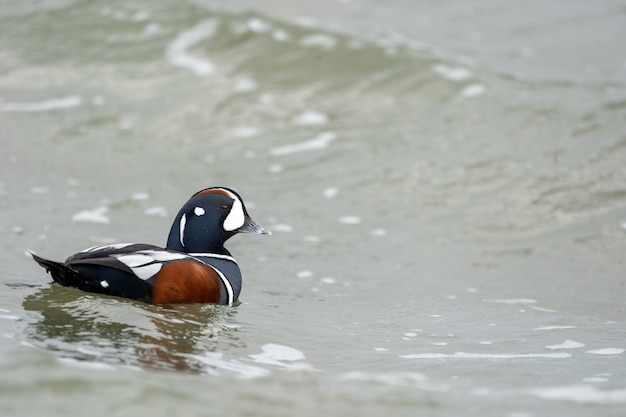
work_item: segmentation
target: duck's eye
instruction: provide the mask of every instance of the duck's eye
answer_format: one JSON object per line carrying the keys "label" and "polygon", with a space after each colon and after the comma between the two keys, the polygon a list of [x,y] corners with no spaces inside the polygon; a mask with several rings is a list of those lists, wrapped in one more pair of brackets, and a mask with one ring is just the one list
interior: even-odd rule
{"label": "duck's eye", "polygon": [[226,211],[230,208],[226,205],[221,205],[217,208],[221,211]]}

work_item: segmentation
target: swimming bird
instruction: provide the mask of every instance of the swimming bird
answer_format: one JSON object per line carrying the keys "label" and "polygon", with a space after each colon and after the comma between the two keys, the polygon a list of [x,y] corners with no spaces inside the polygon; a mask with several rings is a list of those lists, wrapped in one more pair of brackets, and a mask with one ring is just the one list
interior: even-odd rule
{"label": "swimming bird", "polygon": [[128,298],[154,304],[187,303],[213,303],[227,305],[233,304],[239,297],[242,285],[242,277],[238,264],[223,244],[236,233],[271,234],[268,230],[253,221],[248,214],[240,195],[230,188],[222,187],[210,187],[195,193],[182,207],[176,216],[170,230],[165,248],[147,244],[125,243],[90,247],[70,256],[63,262],[52,261],[31,253],[34,260],[51,274],[54,281],[64,286],[78,288],[88,292]]}

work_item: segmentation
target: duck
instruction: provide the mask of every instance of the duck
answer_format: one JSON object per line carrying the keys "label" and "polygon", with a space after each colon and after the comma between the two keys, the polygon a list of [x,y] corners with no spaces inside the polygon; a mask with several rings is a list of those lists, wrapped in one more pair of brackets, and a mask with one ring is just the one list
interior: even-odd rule
{"label": "duck", "polygon": [[242,275],[236,260],[224,246],[225,242],[237,233],[266,234],[272,233],[257,223],[249,216],[241,196],[229,187],[210,187],[196,192],[180,209],[173,222],[164,248],[150,244],[120,243],[90,247],[70,256],[63,262],[53,261],[32,253],[32,258],[51,275],[54,282],[66,287],[73,287],[87,292],[132,299],[151,304],[208,303],[224,305],[231,305],[238,300],[242,286]]}

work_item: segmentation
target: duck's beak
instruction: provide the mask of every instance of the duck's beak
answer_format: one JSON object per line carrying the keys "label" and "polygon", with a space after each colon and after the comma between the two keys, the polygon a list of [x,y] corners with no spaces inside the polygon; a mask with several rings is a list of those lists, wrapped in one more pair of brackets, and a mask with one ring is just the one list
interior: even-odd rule
{"label": "duck's beak", "polygon": [[271,235],[271,232],[255,222],[252,218],[246,215],[244,225],[235,230],[241,233],[262,234],[266,234]]}

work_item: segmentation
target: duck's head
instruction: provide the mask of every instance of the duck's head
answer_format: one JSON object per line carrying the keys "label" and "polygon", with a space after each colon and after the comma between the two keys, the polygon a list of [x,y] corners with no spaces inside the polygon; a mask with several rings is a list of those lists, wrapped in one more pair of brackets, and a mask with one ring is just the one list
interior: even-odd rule
{"label": "duck's head", "polygon": [[228,253],[223,246],[227,239],[238,233],[270,234],[270,232],[252,220],[248,214],[240,195],[233,190],[225,187],[212,187],[197,192],[185,203],[178,213],[172,225],[167,242],[167,249],[190,253]]}

